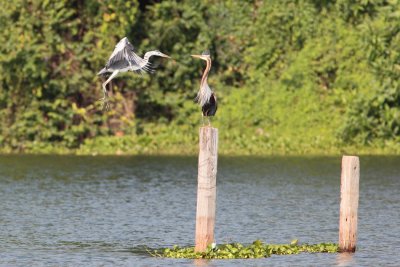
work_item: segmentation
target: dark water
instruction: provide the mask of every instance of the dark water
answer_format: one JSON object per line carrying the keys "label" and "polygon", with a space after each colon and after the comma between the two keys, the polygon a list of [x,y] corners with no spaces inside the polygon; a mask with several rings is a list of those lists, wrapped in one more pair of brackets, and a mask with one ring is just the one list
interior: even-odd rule
{"label": "dark water", "polygon": [[[400,157],[361,157],[361,167],[358,250],[354,255],[342,254],[303,254],[252,260],[217,260],[206,262],[153,258],[146,253],[144,246],[158,248],[178,244],[183,246],[193,245],[195,225],[197,159],[193,157],[90,157],[43,156],[0,156],[0,265],[5,266],[244,266],[400,266]],[[340,158],[274,157],[257,158],[246,157],[242,158],[220,158],[218,173],[216,243],[236,242],[249,243],[257,239],[275,243],[286,243],[295,238],[307,243],[337,242],[340,184]]]}

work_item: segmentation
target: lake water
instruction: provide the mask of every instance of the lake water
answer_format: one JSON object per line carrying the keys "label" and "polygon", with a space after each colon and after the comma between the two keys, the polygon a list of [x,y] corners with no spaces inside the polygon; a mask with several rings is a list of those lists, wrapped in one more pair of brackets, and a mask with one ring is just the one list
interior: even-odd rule
{"label": "lake water", "polygon": [[[198,262],[191,260],[182,260],[154,258],[147,254],[144,247],[160,248],[175,245],[186,246],[194,244],[197,174],[197,157],[86,157],[64,156],[0,156],[0,266],[273,266],[400,266],[400,157],[360,157],[361,166],[358,238],[358,251],[354,254],[301,254],[250,260],[217,260]],[[337,242],[340,192],[340,157],[221,157],[219,161],[217,183],[217,214],[215,234],[217,243],[237,242],[249,243],[257,239],[270,243],[289,243],[293,238],[306,243]]]}

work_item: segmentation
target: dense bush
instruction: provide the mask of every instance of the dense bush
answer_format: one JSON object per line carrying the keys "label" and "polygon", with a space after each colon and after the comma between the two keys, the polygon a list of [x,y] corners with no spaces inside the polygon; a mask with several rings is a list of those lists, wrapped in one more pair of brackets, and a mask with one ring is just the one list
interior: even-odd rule
{"label": "dense bush", "polygon": [[[214,60],[209,82],[216,92],[221,106],[212,124],[220,128],[221,152],[243,154],[333,152],[352,147],[370,151],[382,149],[394,152],[399,151],[400,129],[400,91],[398,79],[400,75],[400,3],[396,1],[374,0],[342,0],[226,1],[204,0],[168,1],[79,1],[61,1],[18,0],[3,1],[0,16],[0,118],[0,144],[3,151],[47,152],[77,150],[81,153],[194,153],[196,145],[196,128],[201,122],[199,108],[193,101],[205,63],[192,59],[190,55],[210,48]],[[95,75],[103,66],[118,40],[127,35],[142,56],[146,50],[158,49],[172,56],[175,60],[156,59],[157,71],[155,75],[136,76],[131,73],[121,75],[111,83],[112,109],[103,112],[98,100],[101,96],[101,79]]]}

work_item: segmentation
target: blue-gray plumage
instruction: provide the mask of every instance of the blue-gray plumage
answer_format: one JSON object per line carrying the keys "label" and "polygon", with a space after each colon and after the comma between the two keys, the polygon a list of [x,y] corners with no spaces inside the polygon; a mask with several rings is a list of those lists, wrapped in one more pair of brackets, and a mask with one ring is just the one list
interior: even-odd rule
{"label": "blue-gray plumage", "polygon": [[151,56],[157,56],[170,58],[168,55],[164,54],[157,50],[151,51],[145,53],[144,58],[139,57],[135,52],[133,45],[129,41],[126,36],[119,41],[109,59],[104,68],[98,72],[98,75],[104,75],[108,73],[111,73],[110,77],[102,84],[104,96],[101,100],[102,100],[106,107],[108,107],[108,97],[107,93],[106,86],[117,74],[121,72],[132,71],[139,73],[154,72],[154,71],[149,60]]}

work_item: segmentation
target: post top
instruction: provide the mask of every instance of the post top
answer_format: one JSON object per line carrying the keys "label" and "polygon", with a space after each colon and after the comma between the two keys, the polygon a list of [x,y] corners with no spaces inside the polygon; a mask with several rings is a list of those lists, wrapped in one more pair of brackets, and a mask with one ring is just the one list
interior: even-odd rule
{"label": "post top", "polygon": [[358,156],[350,155],[343,155],[343,158],[360,158]]}
{"label": "post top", "polygon": [[201,125],[200,130],[208,130],[206,129],[216,130],[217,132],[218,128],[215,128],[211,126],[202,126]]}

